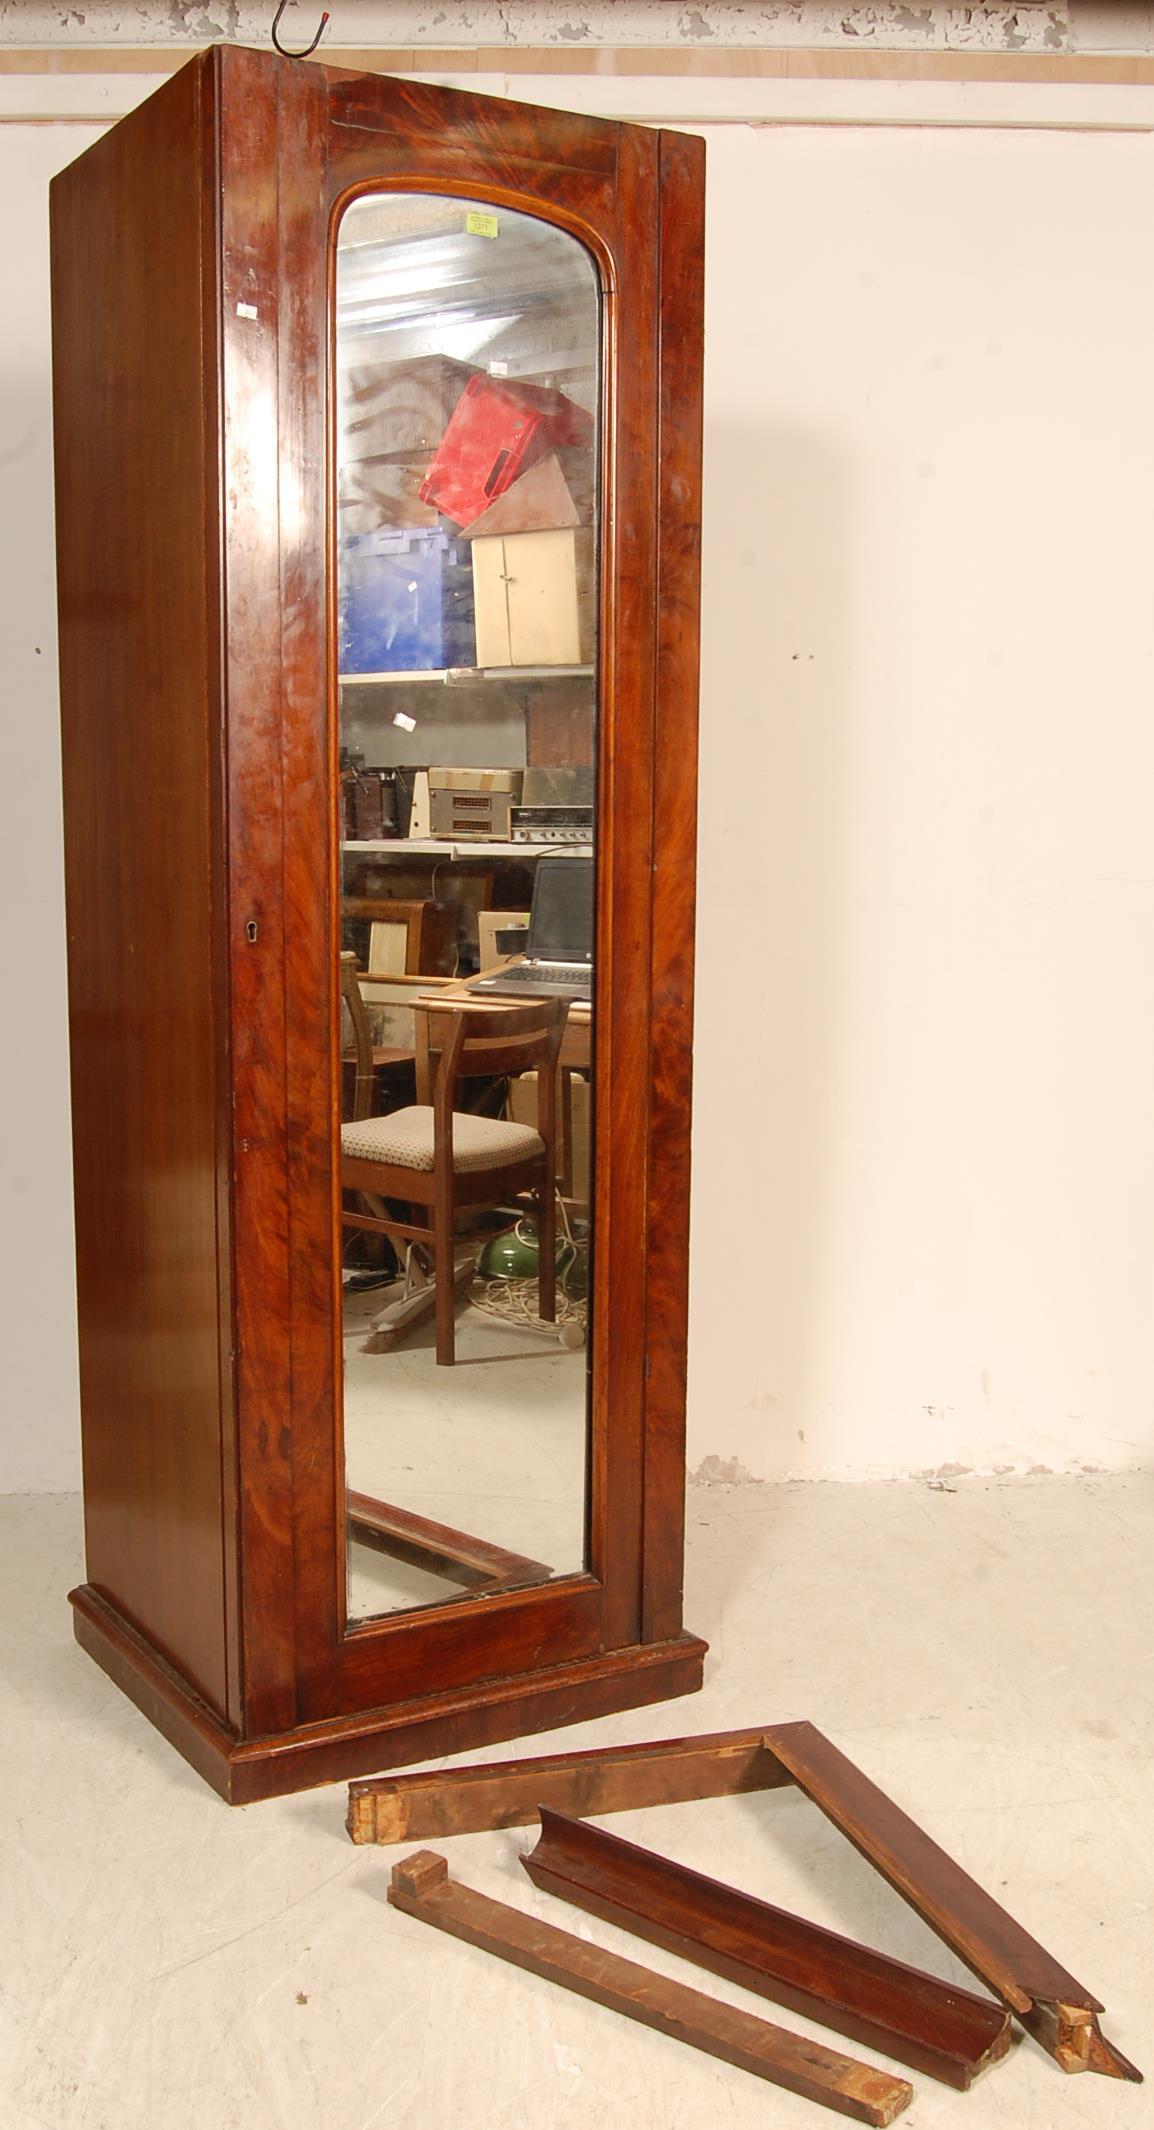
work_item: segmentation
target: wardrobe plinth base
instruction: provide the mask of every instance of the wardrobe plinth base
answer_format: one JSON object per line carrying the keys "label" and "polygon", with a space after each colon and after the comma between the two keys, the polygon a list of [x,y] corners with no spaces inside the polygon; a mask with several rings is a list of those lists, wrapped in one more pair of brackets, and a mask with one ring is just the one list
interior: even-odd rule
{"label": "wardrobe plinth base", "polygon": [[690,1634],[569,1662],[522,1677],[507,1678],[301,1726],[276,1736],[242,1739],[232,1732],[131,1625],[90,1585],[72,1591],[76,1640],[165,1737],[228,1803],[240,1805],[497,1743],[676,1698],[700,1689],[706,1643]]}

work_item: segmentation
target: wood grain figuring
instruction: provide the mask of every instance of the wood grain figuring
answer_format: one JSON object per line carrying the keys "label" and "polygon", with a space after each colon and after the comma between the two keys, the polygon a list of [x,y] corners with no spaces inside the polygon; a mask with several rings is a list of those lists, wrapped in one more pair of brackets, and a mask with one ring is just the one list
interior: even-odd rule
{"label": "wood grain figuring", "polygon": [[957,2089],[966,2091],[977,2073],[1006,2056],[1011,2042],[1011,2020],[1002,2007],[598,1829],[542,1807],[540,1843],[520,1862],[536,1886],[610,1922]]}
{"label": "wood grain figuring", "polygon": [[333,127],[365,130],[378,136],[399,130],[427,140],[439,130],[442,135],[441,166],[447,170],[498,155],[506,168],[523,166],[526,188],[536,191],[544,171],[561,197],[569,173],[588,173],[610,181],[615,177],[622,129],[609,121],[556,112],[453,89],[434,88],[372,74],[347,73],[327,68]]}
{"label": "wood grain figuring", "polygon": [[217,597],[205,522],[217,514],[210,476],[215,410],[202,373],[202,260],[212,196],[205,184],[207,64],[198,61],[99,141],[52,185],[56,493],[77,1260],[88,1576],[223,1715],[237,1704],[237,1656],[227,1604],[221,1444],[231,1405],[218,1291],[217,1186],[228,1156],[222,1145],[216,824],[212,647]]}
{"label": "wood grain figuring", "polygon": [[659,531],[653,760],[654,764],[650,1045],[654,1079],[649,1124],[647,1225],[644,1244],[648,1269],[647,1417],[644,1492],[644,1552],[643,1633],[661,1636],[680,1627],[685,1518],[684,1471],[690,1240],[690,1164],[696,880],[698,703],[704,306],[704,142],[660,132],[657,507]]}
{"label": "wood grain figuring", "polygon": [[350,1785],[347,1826],[354,1843],[391,1843],[536,1823],[543,1803],[557,1811],[588,1815],[739,1794],[791,1784],[792,1779],[765,1748],[761,1728],[474,1766],[359,1781]]}
{"label": "wood grain figuring", "polygon": [[1142,2075],[1101,2035],[1096,2018],[1104,2007],[812,1724],[801,1722],[768,1728],[765,1743],[783,1769],[974,1973],[996,1992],[1065,2071],[1093,2070],[1139,2082]]}
{"label": "wood grain figuring", "polygon": [[594,1035],[592,1283],[590,1313],[594,1426],[590,1566],[606,1581],[604,1636],[610,1648],[639,1639],[645,1566],[639,1554],[637,1522],[643,1508],[647,1430],[646,1339],[647,1126],[651,1097],[649,954],[653,771],[654,613],[657,588],[655,512],[657,256],[651,239],[657,180],[656,135],[623,130],[618,169],[615,287],[605,302],[605,471],[600,498],[602,585],[600,614]]}
{"label": "wood grain figuring", "polygon": [[[283,811],[279,483],[276,438],[279,320],[276,98],[255,54],[236,51],[217,52],[221,218],[219,241],[224,558],[227,593],[223,643],[229,840],[227,874],[234,1105],[233,1176],[236,1368],[246,1727],[271,1731],[296,1721],[297,1651],[291,1593],[294,1579],[291,1378],[288,1332],[291,1306],[286,1096],[285,916],[282,873]],[[261,1601],[266,1586],[282,1594],[271,1607]]]}
{"label": "wood grain figuring", "polygon": [[340,1252],[333,1225],[340,1102],[338,849],[340,800],[335,689],[330,685],[330,631],[326,608],[331,545],[326,476],[329,421],[328,349],[321,329],[328,303],[328,257],[322,235],[328,212],[326,156],[329,130],[327,83],[314,70],[288,62],[277,68],[278,481],[283,529],[279,546],[279,608],[282,619],[281,745],[284,803],[282,898],[286,929],[285,1005],[287,1148],[289,1207],[292,1522],[298,1719],[338,1713],[341,1699],[332,1657],[344,1620],[343,1429]]}
{"label": "wood grain figuring", "polygon": [[394,1907],[451,1935],[601,2005],[857,2121],[878,2125],[891,2123],[913,2096],[909,2084],[677,1983],[457,1883],[449,1877],[445,1860],[433,1851],[421,1851],[392,1867],[388,1898]]}
{"label": "wood grain figuring", "polygon": [[704,1644],[685,1634],[669,1642],[568,1661],[541,1661],[515,1675],[487,1676],[471,1686],[433,1689],[375,1707],[364,1705],[351,1715],[302,1726],[274,1738],[243,1741],[232,1750],[230,1780],[233,1802],[290,1793],[316,1783],[363,1775],[373,1768],[396,1767],[584,1721],[696,1692],[701,1684]]}
{"label": "wood grain figuring", "polygon": [[219,1449],[224,1547],[224,1614],[228,1723],[239,1727],[244,1712],[243,1625],[240,1579],[240,1469],[236,1386],[233,1206],[233,1088],[230,978],[231,922],[228,901],[228,784],[225,751],[227,720],[223,663],[218,654],[225,612],[225,526],[220,507],[219,471],[223,447],[223,399],[216,294],[220,245],[220,83],[218,67],[209,60],[201,73],[203,187],[213,211],[203,213],[201,235],[201,396],[211,473],[205,484],[204,562],[207,611],[213,633],[204,673],[209,722],[209,799],[213,861],[210,878],[214,1014],[212,1030],[216,1059],[217,1105],[216,1237],[219,1373]]}

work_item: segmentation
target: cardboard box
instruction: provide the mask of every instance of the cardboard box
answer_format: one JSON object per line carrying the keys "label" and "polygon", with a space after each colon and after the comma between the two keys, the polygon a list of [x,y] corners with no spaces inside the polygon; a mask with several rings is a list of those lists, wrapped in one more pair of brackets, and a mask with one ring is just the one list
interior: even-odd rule
{"label": "cardboard box", "polygon": [[437,527],[440,523],[438,513],[420,501],[419,492],[422,475],[421,466],[381,459],[357,465],[342,465],[340,475],[339,524],[342,535],[366,533],[385,527]]}
{"label": "cardboard box", "polygon": [[524,772],[520,769],[431,765],[428,773],[431,789],[470,793],[503,792],[519,799],[523,786]]}
{"label": "cardboard box", "polygon": [[488,667],[589,664],[593,656],[595,631],[594,541],[591,529],[578,528],[474,538],[472,548],[477,666]]}
{"label": "cardboard box", "polygon": [[431,832],[435,837],[509,840],[511,808],[520,797],[523,773],[519,770],[430,767],[429,774]]}
{"label": "cardboard box", "polygon": [[[575,1073],[569,1074],[572,1144],[566,1147],[564,1137],[564,1106],[558,1093],[558,1147],[557,1174],[567,1200],[578,1205],[588,1205],[590,1200],[590,1084]],[[508,1113],[514,1121],[537,1127],[537,1073],[530,1072],[509,1080]]]}
{"label": "cardboard box", "polygon": [[342,458],[347,465],[386,456],[410,457],[437,450],[467,384],[479,374],[474,366],[443,356],[427,356],[394,363],[367,365],[350,372],[344,407],[345,419]]}
{"label": "cardboard box", "polygon": [[464,539],[569,528],[592,522],[595,476],[592,449],[588,448],[549,452],[508,485],[462,533]]}

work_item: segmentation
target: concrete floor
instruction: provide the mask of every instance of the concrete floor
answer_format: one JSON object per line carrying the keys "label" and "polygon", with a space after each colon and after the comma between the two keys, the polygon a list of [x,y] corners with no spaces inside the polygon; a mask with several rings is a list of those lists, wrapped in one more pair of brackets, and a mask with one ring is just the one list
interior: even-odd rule
{"label": "concrete floor", "polygon": [[[7,2130],[515,2130],[739,2130],[833,2120],[798,2100],[447,1939],[384,1905],[391,1853],[347,1845],[341,1788],[230,1813],[72,1645],[63,1593],[80,1572],[77,1502],[60,1498],[0,1501],[8,1631],[0,1708],[0,2119]],[[1106,2002],[1110,2037],[1154,2074],[1154,1812],[1154,1664],[1154,1478],[1090,1478],[983,1482],[695,1490],[690,1497],[687,1622],[713,1643],[703,1695],[527,1744],[534,1751],[808,1716],[829,1732]],[[619,1816],[617,1831],[944,1974],[961,1974],[934,1938],[796,1793],[777,1792]],[[1154,2088],[1063,2075],[1028,2038],[965,2096],[916,2076],[910,2130],[961,2122],[971,2130],[1137,2130],[1154,2122]],[[453,1871],[466,1881],[773,2018],[772,2008],[536,1893],[517,1865],[532,1836],[524,1830],[446,1842]]]}

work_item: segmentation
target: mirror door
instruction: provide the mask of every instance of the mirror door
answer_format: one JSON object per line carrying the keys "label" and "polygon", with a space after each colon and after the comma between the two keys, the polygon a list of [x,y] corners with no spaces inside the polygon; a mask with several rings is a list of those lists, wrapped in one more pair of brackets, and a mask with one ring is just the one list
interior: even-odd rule
{"label": "mirror door", "polygon": [[334,412],[338,838],[340,1296],[348,1621],[531,1588],[587,1568],[596,1057],[593,999],[598,792],[598,484],[603,330],[600,274],[579,239],[544,219],[485,201],[430,191],[366,191],[343,210],[336,232]]}
{"label": "mirror door", "polygon": [[[702,1649],[681,1625],[700,389],[701,153],[692,140],[440,87],[278,61],[230,48],[220,54],[225,666],[230,1171],[221,1186],[230,1275],[227,1366],[235,1372],[236,1588],[246,1735],[289,1783],[295,1754],[367,1770],[661,1698],[699,1682]],[[436,1253],[438,1114],[462,1160],[442,1196],[455,1224],[447,1325],[419,1314]],[[531,958],[563,974],[519,999],[498,984]]]}

